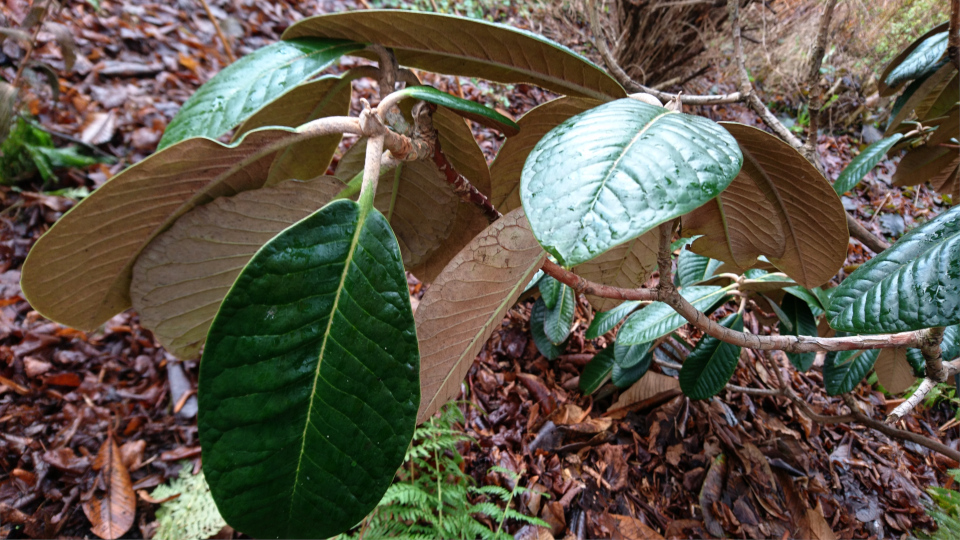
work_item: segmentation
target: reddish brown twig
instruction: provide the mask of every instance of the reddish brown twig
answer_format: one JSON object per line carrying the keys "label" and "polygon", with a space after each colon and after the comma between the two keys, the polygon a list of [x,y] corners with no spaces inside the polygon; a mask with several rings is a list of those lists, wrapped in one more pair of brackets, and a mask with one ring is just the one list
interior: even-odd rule
{"label": "reddish brown twig", "polygon": [[223,45],[226,54],[230,63],[236,62],[236,58],[228,41],[217,19],[214,15],[207,1],[208,0],[200,0],[210,20],[213,25],[218,36]]}

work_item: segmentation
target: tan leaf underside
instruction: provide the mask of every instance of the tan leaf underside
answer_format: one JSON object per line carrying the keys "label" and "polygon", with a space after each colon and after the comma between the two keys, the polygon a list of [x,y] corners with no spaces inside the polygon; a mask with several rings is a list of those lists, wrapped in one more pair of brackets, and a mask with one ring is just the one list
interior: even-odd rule
{"label": "tan leaf underside", "polygon": [[601,102],[583,98],[561,97],[540,105],[524,114],[517,122],[520,127],[520,134],[510,138],[503,144],[490,168],[492,187],[491,201],[498,210],[505,213],[521,206],[519,190],[522,171],[527,157],[534,147],[545,135],[559,124],[575,115],[600,105]]}
{"label": "tan leaf underside", "polygon": [[173,354],[185,360],[196,356],[223,299],[242,269],[259,248],[281,231],[324,206],[343,188],[342,182],[330,176],[307,181],[289,180],[272,187],[244,192],[232,197],[219,198],[184,215],[168,230],[157,237],[144,249],[134,266],[130,290],[133,306],[139,314],[142,325],[152,330],[157,340]]}
{"label": "tan leaf underside", "polygon": [[653,397],[659,394],[670,391],[675,390],[679,391],[680,386],[677,379],[656,372],[648,371],[643,377],[622,393],[620,395],[618,400],[612,407],[612,409],[622,408]]}
{"label": "tan leaf underside", "polygon": [[228,147],[208,139],[190,139],[164,149],[111,179],[61,218],[34,246],[23,267],[22,288],[31,305],[49,319],[80,329],[91,330],[130,306],[129,288],[133,265],[141,250],[156,236],[172,225],[175,220],[193,208],[216,198],[262,187],[276,152],[264,153],[269,145],[291,135],[289,131],[272,130],[250,133],[237,147]]}
{"label": "tan leaf underside", "polygon": [[461,382],[474,359],[489,337],[500,324],[508,309],[515,303],[521,292],[542,264],[546,256],[533,235],[522,209],[516,209],[491,225],[454,257],[423,296],[415,315],[421,355],[421,400],[418,423],[430,417],[445,403],[457,395]]}
{"label": "tan leaf underside", "polygon": [[[654,229],[630,241],[615,247],[595,258],[574,268],[574,272],[588,280],[607,285],[630,289],[640,287],[657,268],[657,254],[659,238],[659,231]],[[586,297],[597,311],[606,311],[616,306],[622,301],[589,295]]]}
{"label": "tan leaf underside", "polygon": [[[688,233],[705,235],[690,246],[691,250],[742,268],[754,265],[758,255],[764,255],[778,268],[803,286],[814,287],[824,283],[834,276],[844,262],[849,238],[845,214],[839,199],[828,182],[794,149],[774,136],[755,128],[739,124],[723,123],[724,127],[737,139],[744,156],[744,166],[737,178],[719,197],[720,203],[706,204],[686,218],[683,226]],[[728,248],[719,247],[718,243],[726,243]]]}
{"label": "tan leaf underside", "polygon": [[917,381],[912,367],[908,362],[906,348],[896,348],[894,349],[882,349],[878,355],[875,365],[875,370],[880,383],[890,394],[901,394]]}

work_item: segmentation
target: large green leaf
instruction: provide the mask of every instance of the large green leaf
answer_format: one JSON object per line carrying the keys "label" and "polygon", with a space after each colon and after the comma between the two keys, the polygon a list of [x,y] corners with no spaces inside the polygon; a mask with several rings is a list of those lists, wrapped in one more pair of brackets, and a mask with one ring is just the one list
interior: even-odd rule
{"label": "large green leaf", "polygon": [[538,241],[564,266],[572,267],[591,259],[617,245],[637,237],[664,222],[687,213],[715,197],[728,186],[740,169],[743,157],[733,137],[719,125],[707,119],[674,112],[629,98],[605,104],[569,119],[547,134],[528,156],[521,181],[521,200]]}
{"label": "large green leaf", "polygon": [[[626,345],[631,345],[651,342],[674,331],[688,322],[668,305],[660,302],[654,302],[642,309],[633,313],[619,330],[616,342]],[[728,293],[728,289],[715,286],[694,286],[679,290],[683,297],[701,311],[708,311],[725,297]]]}
{"label": "large green leaf", "polygon": [[594,339],[603,335],[611,330],[633,311],[640,306],[641,301],[625,301],[610,310],[596,313],[593,320],[587,330],[585,334],[586,339]]}
{"label": "large green leaf", "polygon": [[187,212],[216,198],[262,187],[275,156],[295,134],[286,129],[253,131],[229,146],[204,138],[189,139],[158,152],[113,177],[63,216],[33,247],[23,266],[21,286],[32,307],[48,318],[75,328],[91,330],[131,305],[129,290],[134,262],[147,244]]}
{"label": "large green leaf", "polygon": [[[629,387],[642,378],[647,372],[652,362],[653,356],[651,352],[648,352],[642,356],[633,364],[627,367],[615,361],[611,371],[611,381],[617,388],[624,389]],[[628,348],[633,348],[638,346],[628,346]]]}
{"label": "large green leaf", "polygon": [[942,355],[944,360],[951,361],[960,357],[960,325],[956,325],[945,328],[944,334],[942,342]]}
{"label": "large green leaf", "polygon": [[365,44],[335,39],[306,38],[292,41],[281,41],[262,48],[240,59],[224,69],[202,86],[187,100],[167,127],[157,148],[161,149],[188,138],[201,137],[217,138],[250,117],[261,108],[328,66],[343,55],[365,48]]}
{"label": "large green leaf", "polygon": [[694,285],[710,279],[718,268],[722,265],[722,262],[693,252],[685,248],[681,248],[678,258],[676,275],[677,279],[677,286],[684,287]]}
{"label": "large green leaf", "polygon": [[866,148],[846,166],[834,183],[834,190],[839,195],[849,192],[884,158],[887,153],[904,135],[899,133],[875,142]]}
{"label": "large green leaf", "polygon": [[545,316],[544,323],[544,333],[552,343],[559,345],[566,341],[572,329],[576,306],[576,296],[573,289],[564,284],[560,284],[558,297],[557,297],[553,307],[549,309]]}
{"label": "large green leaf", "polygon": [[231,526],[255,537],[326,538],[351,528],[376,506],[400,466],[414,431],[419,401],[419,357],[416,332],[399,247],[383,215],[349,200],[338,200],[287,229],[264,246],[247,265],[224,300],[208,334],[199,377],[199,432],[205,474],[220,512]]}
{"label": "large green leaf", "polygon": [[937,34],[947,31],[948,27],[948,21],[943,23],[931,29],[927,32],[919,37],[904,49],[900,51],[894,59],[888,63],[879,77],[878,86],[879,93],[882,98],[893,94],[899,89],[899,85],[892,87],[887,85],[883,82],[887,79],[890,73],[896,68],[910,55],[916,50],[918,46],[928,38]]}
{"label": "large green leaf", "polygon": [[911,231],[884,252],[861,266],[836,288],[827,310],[830,325],[837,330],[861,333],[896,332],[957,324],[960,320],[960,206],[956,206]]}
{"label": "large green leaf", "polygon": [[[805,336],[818,336],[817,322],[807,302],[791,294],[784,295],[781,308],[786,315],[793,329],[781,329],[781,335]],[[796,353],[787,352],[787,357],[797,370],[803,372],[807,371],[813,363],[816,356],[816,352]]]}
{"label": "large green leaf", "polygon": [[579,386],[583,395],[589,395],[596,391],[600,386],[610,378],[614,364],[614,356],[613,347],[608,347],[596,353],[594,357],[590,360],[581,373],[579,381]]}
{"label": "large green leaf", "polygon": [[[681,389],[687,397],[698,400],[707,399],[719,393],[725,386],[736,370],[741,350],[738,346],[723,342],[709,335],[705,335],[691,354],[685,359],[679,374],[679,381]],[[743,319],[741,314],[736,313],[728,316],[719,322],[723,326],[738,331],[743,331]]]}
{"label": "large green leaf", "polygon": [[874,365],[880,350],[875,348],[870,350],[856,350],[828,353],[825,360],[823,370],[824,384],[828,395],[837,395],[852,391]]}
{"label": "large green leaf", "polygon": [[944,56],[947,46],[948,32],[941,32],[926,38],[884,78],[884,84],[890,87],[895,87],[904,82],[910,80],[922,78],[933,73],[947,61]]}
{"label": "large green leaf", "polygon": [[810,309],[814,317],[818,317],[825,312],[823,305],[820,298],[816,293],[822,289],[818,288],[810,290],[800,286],[793,287],[787,287],[783,289],[785,292],[805,301]]}
{"label": "large green leaf", "polygon": [[436,89],[432,87],[423,85],[424,86],[410,86],[394,92],[394,94],[411,98],[446,107],[457,114],[480,124],[500,131],[508,137],[516,135],[520,131],[520,127],[512,120],[495,111],[476,102],[464,99]]}
{"label": "large green leaf", "polygon": [[555,344],[549,339],[544,330],[544,324],[549,310],[544,303],[542,298],[538,298],[532,308],[529,322],[531,329],[531,333],[537,348],[544,357],[551,360],[556,359],[565,350],[565,346]]}
{"label": "large green leaf", "polygon": [[[500,24],[442,14],[389,10],[359,10],[311,17],[298,22],[286,30],[282,36],[284,40],[307,37],[331,38],[376,43],[392,49],[401,65],[437,73],[484,78],[503,83],[531,83],[561,94],[588,97],[605,101],[625,96],[625,92],[615,80],[594,64],[567,48],[536,34]],[[363,56],[376,60],[372,52],[364,51]]]}

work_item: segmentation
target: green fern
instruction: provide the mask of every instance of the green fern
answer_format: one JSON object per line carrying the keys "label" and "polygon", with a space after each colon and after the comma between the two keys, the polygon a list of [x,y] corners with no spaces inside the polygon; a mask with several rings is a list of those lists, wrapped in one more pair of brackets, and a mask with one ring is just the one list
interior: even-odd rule
{"label": "green fern", "polygon": [[195,475],[191,474],[192,464],[184,461],[178,478],[165,485],[158,486],[150,495],[155,499],[163,499],[179,494],[177,498],[162,503],[156,514],[158,526],[153,540],[183,540],[206,539],[218,533],[226,524],[216,506],[202,472]]}
{"label": "green fern", "polygon": [[[441,410],[440,417],[432,419],[417,429],[395,483],[391,485],[376,508],[358,527],[352,535],[339,535],[336,540],[352,540],[380,538],[397,538],[411,540],[460,539],[507,540],[513,538],[503,530],[506,520],[510,519],[542,526],[549,526],[538,518],[527,516],[509,507],[515,497],[529,491],[518,484],[519,475],[496,466],[490,470],[507,476],[515,487],[511,490],[496,486],[474,487],[470,476],[461,470],[463,459],[457,450],[457,444],[472,440],[453,426],[464,419],[456,404],[449,404]],[[496,532],[490,529],[473,516],[484,514],[498,524]],[[470,499],[485,498],[490,500],[472,503]]]}
{"label": "green fern", "polygon": [[[935,540],[949,540],[960,538],[960,492],[938,487],[927,487],[927,493],[932,497],[933,503],[924,502],[926,513],[935,520],[939,529],[931,535],[927,534],[922,531],[916,531],[919,538],[927,538]],[[960,483],[960,469],[951,469],[947,471]]]}

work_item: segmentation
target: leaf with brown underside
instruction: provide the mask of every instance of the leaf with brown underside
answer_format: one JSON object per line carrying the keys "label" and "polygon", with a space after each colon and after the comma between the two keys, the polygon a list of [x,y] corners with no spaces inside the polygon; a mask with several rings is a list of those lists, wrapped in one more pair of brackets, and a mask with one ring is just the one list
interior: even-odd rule
{"label": "leaf with brown underside", "polygon": [[462,380],[477,354],[545,260],[546,254],[535,239],[523,212],[520,208],[507,214],[487,228],[452,259],[423,296],[415,316],[421,356],[421,400],[418,423],[432,416],[443,404],[456,397]]}
{"label": "leaf with brown underside", "polygon": [[181,216],[193,208],[216,198],[262,187],[276,152],[275,147],[294,134],[287,130],[265,130],[251,133],[238,143],[228,146],[208,139],[198,138],[183,141],[154,154],[112,178],[62,217],[33,247],[23,266],[21,284],[24,294],[33,307],[47,318],[78,329],[91,330],[130,306],[129,288],[134,262],[143,248]]}
{"label": "leaf with brown underside", "polygon": [[521,175],[525,161],[530,152],[543,136],[558,125],[573,116],[602,104],[602,102],[585,98],[561,97],[537,106],[522,116],[517,122],[520,127],[520,134],[506,139],[490,168],[492,191],[491,201],[498,210],[505,213],[521,206],[519,190]]}
{"label": "leaf with brown underside", "polygon": [[[607,285],[630,289],[640,287],[657,268],[657,254],[659,238],[659,230],[652,230],[634,239],[613,248],[586,263],[574,267],[572,271],[588,280]],[[623,301],[589,295],[586,297],[597,311],[608,311],[618,305]]]}
{"label": "leaf with brown underside", "polygon": [[[375,205],[388,219],[399,241],[405,267],[423,281],[430,282],[441,272],[448,262],[489,224],[481,210],[474,205],[461,200],[430,159],[401,164],[401,176],[394,205],[394,214],[389,213],[395,182],[394,169],[382,173]],[[453,166],[484,194],[490,194],[489,172],[483,154],[467,125],[461,117],[440,107],[433,115],[434,126],[437,130],[441,146]],[[349,182],[363,167],[365,141],[361,140],[343,155],[335,175],[344,182]]]}
{"label": "leaf with brown underside", "polygon": [[832,187],[800,153],[776,137],[759,129],[736,123],[720,123],[737,139],[744,156],[744,165],[734,182],[716,199],[683,217],[685,234],[704,235],[689,246],[691,250],[743,269],[756,265],[758,256],[763,255],[776,267],[803,286],[810,288],[823,284],[835,275],[845,261],[849,237],[843,207]]}
{"label": "leaf with brown underside", "polygon": [[903,86],[908,82],[906,81],[893,87],[888,86],[884,83],[891,71],[899,65],[922,43],[929,37],[944,31],[948,28],[948,23],[945,22],[933,28],[915,40],[907,47],[900,52],[886,67],[878,79],[878,87],[880,96],[883,97],[892,95]]}
{"label": "leaf with brown underside", "polygon": [[[926,119],[926,115],[937,101],[949,83],[953,81],[956,70],[951,63],[947,63],[938,70],[928,77],[905,102],[894,117],[888,122],[888,126],[884,134],[886,136],[893,134],[901,125],[904,120],[916,113],[917,118]],[[915,124],[910,124],[911,129],[915,128]]]}
{"label": "leaf with brown underside", "polygon": [[[296,127],[315,119],[331,116],[348,115],[351,96],[351,83],[359,74],[355,72],[348,72],[342,76],[327,76],[299,85],[261,109],[238,128],[233,140],[252,130],[268,126]],[[273,185],[289,179],[304,180],[324,175],[343,136],[338,134],[315,138],[292,145],[279,154],[271,167],[266,185]]]}
{"label": "leaf with brown underside", "polygon": [[208,328],[236,277],[258,249],[280,232],[324,206],[344,187],[335,177],[325,176],[307,181],[289,180],[268,188],[244,192],[232,197],[221,197],[182,216],[171,228],[154,239],[143,251],[134,265],[130,291],[133,306],[139,314],[141,323],[152,331],[157,340],[171,353],[183,359],[195,357],[204,341]]}
{"label": "leaf with brown underside", "polygon": [[900,394],[905,391],[917,381],[912,367],[907,360],[906,348],[888,348],[880,351],[874,366],[880,384],[891,394]]}
{"label": "leaf with brown underside", "polygon": [[102,539],[113,540],[119,538],[129,530],[134,522],[136,506],[136,498],[127,469],[122,462],[120,452],[112,436],[108,435],[97,455],[92,468],[99,473],[99,479],[90,499],[82,505],[83,511],[92,524],[91,531]]}
{"label": "leaf with brown underside", "polygon": [[926,144],[910,151],[902,158],[893,177],[894,186],[901,186],[914,185],[929,182],[934,190],[942,192],[948,191],[954,177],[954,173],[960,163],[960,154],[954,149]]}
{"label": "leaf with brown underside", "polygon": [[[398,240],[404,265],[408,269],[417,266],[437,250],[451,233],[455,220],[459,199],[432,161],[418,160],[399,163],[397,167],[382,169],[374,202],[375,207],[386,217]],[[366,147],[366,139],[361,139],[345,154],[338,165],[336,176],[342,181],[347,182],[362,170]]]}
{"label": "leaf with brown underside", "polygon": [[660,374],[649,370],[643,377],[629,388],[620,394],[619,398],[615,404],[611,407],[611,410],[627,407],[634,404],[654,397],[660,394],[668,392],[680,392],[679,381],[675,378]]}
{"label": "leaf with brown underside", "polygon": [[[440,14],[393,10],[358,10],[317,16],[304,19],[289,27],[281,37],[286,40],[302,37],[323,37],[379,44],[392,49],[401,65],[438,73],[483,78],[506,84],[530,83],[560,94],[584,96],[602,100],[625,97],[626,93],[610,75],[578,54],[540,36],[498,24]],[[376,55],[368,50],[352,53],[376,60]]]}

